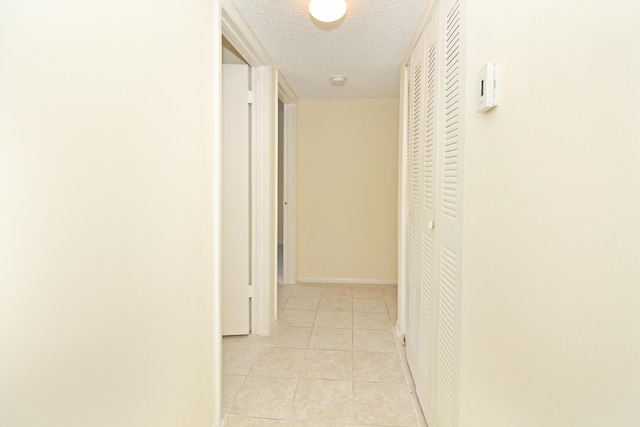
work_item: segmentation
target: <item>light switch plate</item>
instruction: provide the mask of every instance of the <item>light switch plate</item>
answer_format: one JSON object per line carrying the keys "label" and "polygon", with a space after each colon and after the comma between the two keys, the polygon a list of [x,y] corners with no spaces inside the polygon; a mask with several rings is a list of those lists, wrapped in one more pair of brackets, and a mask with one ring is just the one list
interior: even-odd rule
{"label": "light switch plate", "polygon": [[476,112],[483,112],[495,107],[498,103],[497,72],[497,67],[495,63],[489,61],[483,68],[478,71],[476,89]]}

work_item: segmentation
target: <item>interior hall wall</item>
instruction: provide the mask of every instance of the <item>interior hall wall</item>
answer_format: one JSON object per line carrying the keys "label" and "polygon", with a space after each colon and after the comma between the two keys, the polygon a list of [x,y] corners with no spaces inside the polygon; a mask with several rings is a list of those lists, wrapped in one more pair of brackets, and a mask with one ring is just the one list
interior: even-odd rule
{"label": "interior hall wall", "polygon": [[298,214],[297,223],[297,258],[298,280],[310,281],[397,282],[397,187],[398,99],[344,99],[340,100],[301,100],[298,105],[297,134],[298,163],[297,168]]}
{"label": "interior hall wall", "polygon": [[214,311],[213,279],[212,140],[214,1],[153,2],[48,1],[0,1],[0,379],[0,426],[135,427],[212,426],[217,418],[217,394],[214,375],[217,315]]}
{"label": "interior hall wall", "polygon": [[[487,427],[640,425],[640,338],[640,285],[640,139],[639,26],[640,6],[633,1],[615,0],[606,4],[572,0],[556,2],[489,0],[481,2],[467,2],[467,85],[463,279],[460,426]],[[498,63],[500,100],[497,109],[483,114],[475,113],[475,74],[488,60]]]}

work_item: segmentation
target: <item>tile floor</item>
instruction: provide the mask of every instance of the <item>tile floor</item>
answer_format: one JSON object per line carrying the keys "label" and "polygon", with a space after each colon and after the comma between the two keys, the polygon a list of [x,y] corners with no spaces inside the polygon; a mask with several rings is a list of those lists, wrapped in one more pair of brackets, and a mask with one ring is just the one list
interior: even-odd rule
{"label": "tile floor", "polygon": [[392,327],[397,317],[397,287],[387,285],[303,284],[297,285],[279,285],[278,290],[278,324],[270,337],[248,336],[223,338],[223,410],[225,427],[248,426],[329,427],[336,426],[420,426],[410,386],[407,380]]}

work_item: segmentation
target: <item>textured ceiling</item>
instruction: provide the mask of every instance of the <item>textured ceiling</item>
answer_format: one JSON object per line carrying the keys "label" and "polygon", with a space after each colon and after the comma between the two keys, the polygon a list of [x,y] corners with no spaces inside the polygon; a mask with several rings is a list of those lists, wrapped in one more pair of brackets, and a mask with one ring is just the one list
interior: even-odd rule
{"label": "textured ceiling", "polygon": [[[346,0],[348,6],[346,15],[335,23],[322,23],[312,18],[308,11],[309,0],[232,0],[238,11],[296,94],[300,99],[357,98],[374,98],[397,97],[399,92],[399,74],[400,64],[422,15],[428,0]],[[332,87],[328,79],[335,74],[346,76],[348,80],[344,87]]]}

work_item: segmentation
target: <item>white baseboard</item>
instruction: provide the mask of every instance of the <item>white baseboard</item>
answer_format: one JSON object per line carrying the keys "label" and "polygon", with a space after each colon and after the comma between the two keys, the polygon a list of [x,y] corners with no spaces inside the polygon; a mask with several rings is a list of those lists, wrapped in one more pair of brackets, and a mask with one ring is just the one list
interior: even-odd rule
{"label": "white baseboard", "polygon": [[397,285],[397,280],[387,280],[365,279],[341,278],[316,278],[300,277],[296,279],[298,283],[340,283],[351,284],[374,285]]}
{"label": "white baseboard", "polygon": [[394,331],[397,339],[401,341],[404,341],[405,335],[402,331],[400,326],[400,322],[398,321],[397,321],[394,327]]}

